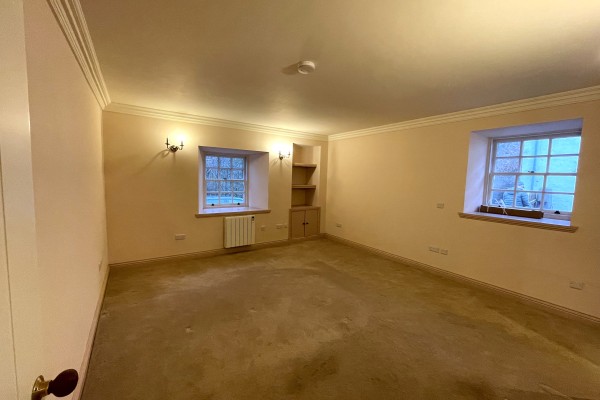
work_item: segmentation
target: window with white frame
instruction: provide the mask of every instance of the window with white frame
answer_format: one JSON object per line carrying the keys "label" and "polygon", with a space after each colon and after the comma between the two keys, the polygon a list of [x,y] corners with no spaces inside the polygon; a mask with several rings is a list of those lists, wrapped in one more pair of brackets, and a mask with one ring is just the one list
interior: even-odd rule
{"label": "window with white frame", "polygon": [[203,179],[203,202],[205,208],[216,207],[244,207],[248,205],[248,185],[247,158],[242,155],[203,153],[204,174]]}
{"label": "window with white frame", "polygon": [[491,139],[491,152],[485,192],[487,205],[510,208],[533,209],[544,212],[544,217],[553,218],[568,219],[573,209],[577,176],[581,138],[581,130],[577,130]]}

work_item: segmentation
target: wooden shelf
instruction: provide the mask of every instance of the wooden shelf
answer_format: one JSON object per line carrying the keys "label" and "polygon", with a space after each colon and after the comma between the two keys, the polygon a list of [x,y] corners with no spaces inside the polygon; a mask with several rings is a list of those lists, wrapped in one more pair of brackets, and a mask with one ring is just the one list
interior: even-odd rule
{"label": "wooden shelf", "polygon": [[299,210],[316,209],[320,209],[320,206],[306,205],[292,205],[291,208],[291,210]]}
{"label": "wooden shelf", "polygon": [[317,166],[317,164],[313,163],[292,163],[293,167],[310,168],[316,168]]}
{"label": "wooden shelf", "polygon": [[293,184],[292,187],[292,189],[316,189],[316,185],[303,185]]}
{"label": "wooden shelf", "polygon": [[321,146],[301,145],[302,144],[293,143],[293,151],[291,185],[291,207],[294,212],[298,212],[302,210],[312,213],[315,209],[311,207],[319,203],[319,193],[320,173],[319,162],[321,158]]}

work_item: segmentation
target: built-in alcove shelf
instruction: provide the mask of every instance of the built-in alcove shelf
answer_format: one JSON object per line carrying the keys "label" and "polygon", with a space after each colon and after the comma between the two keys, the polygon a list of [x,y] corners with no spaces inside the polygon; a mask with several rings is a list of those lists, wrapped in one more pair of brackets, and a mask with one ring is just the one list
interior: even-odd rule
{"label": "built-in alcove shelf", "polygon": [[316,209],[320,209],[320,206],[306,205],[306,204],[304,205],[295,205],[291,207],[291,210],[307,210]]}
{"label": "built-in alcove shelf", "polygon": [[306,184],[307,185],[301,184],[293,184],[292,187],[292,189],[316,189],[316,185],[312,185]]}
{"label": "built-in alcove shelf", "polygon": [[317,166],[317,164],[309,163],[292,163],[293,167],[306,168],[316,168]]}
{"label": "built-in alcove shelf", "polygon": [[301,145],[294,142],[293,147],[292,172],[291,191],[291,205],[292,209],[297,210],[296,206],[306,207],[317,206],[319,197],[319,181],[320,171],[319,164],[321,156],[321,146]]}

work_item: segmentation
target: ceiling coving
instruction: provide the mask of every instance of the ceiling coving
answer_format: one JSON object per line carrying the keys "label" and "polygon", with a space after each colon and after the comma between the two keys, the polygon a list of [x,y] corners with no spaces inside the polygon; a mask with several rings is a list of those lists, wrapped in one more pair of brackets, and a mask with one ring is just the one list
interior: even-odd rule
{"label": "ceiling coving", "polygon": [[[302,1],[252,0],[210,1],[188,0],[163,1],[153,0],[79,0],[110,99],[116,105],[196,116],[212,120],[225,120],[284,130],[329,135],[407,121],[600,85],[600,0],[510,0],[502,1],[460,0],[449,2],[434,0],[378,0],[370,3],[360,0]],[[298,66],[298,60],[312,60],[319,70],[307,76],[288,71]]]}

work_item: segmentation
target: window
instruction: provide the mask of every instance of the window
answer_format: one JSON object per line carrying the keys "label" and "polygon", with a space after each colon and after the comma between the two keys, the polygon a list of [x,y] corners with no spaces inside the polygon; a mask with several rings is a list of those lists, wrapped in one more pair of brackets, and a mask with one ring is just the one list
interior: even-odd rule
{"label": "window", "polygon": [[247,157],[239,155],[204,153],[204,180],[203,189],[204,207],[244,207],[248,205]]}
{"label": "window", "polygon": [[485,192],[485,201],[487,205],[510,208],[533,209],[543,211],[546,218],[568,219],[573,209],[581,139],[581,131],[571,131],[498,138],[491,138],[491,154]]}
{"label": "window", "polygon": [[270,156],[269,152],[254,150],[199,146],[198,179],[198,212],[195,216],[199,218],[229,214],[233,215],[246,212],[269,213],[269,176]]}

